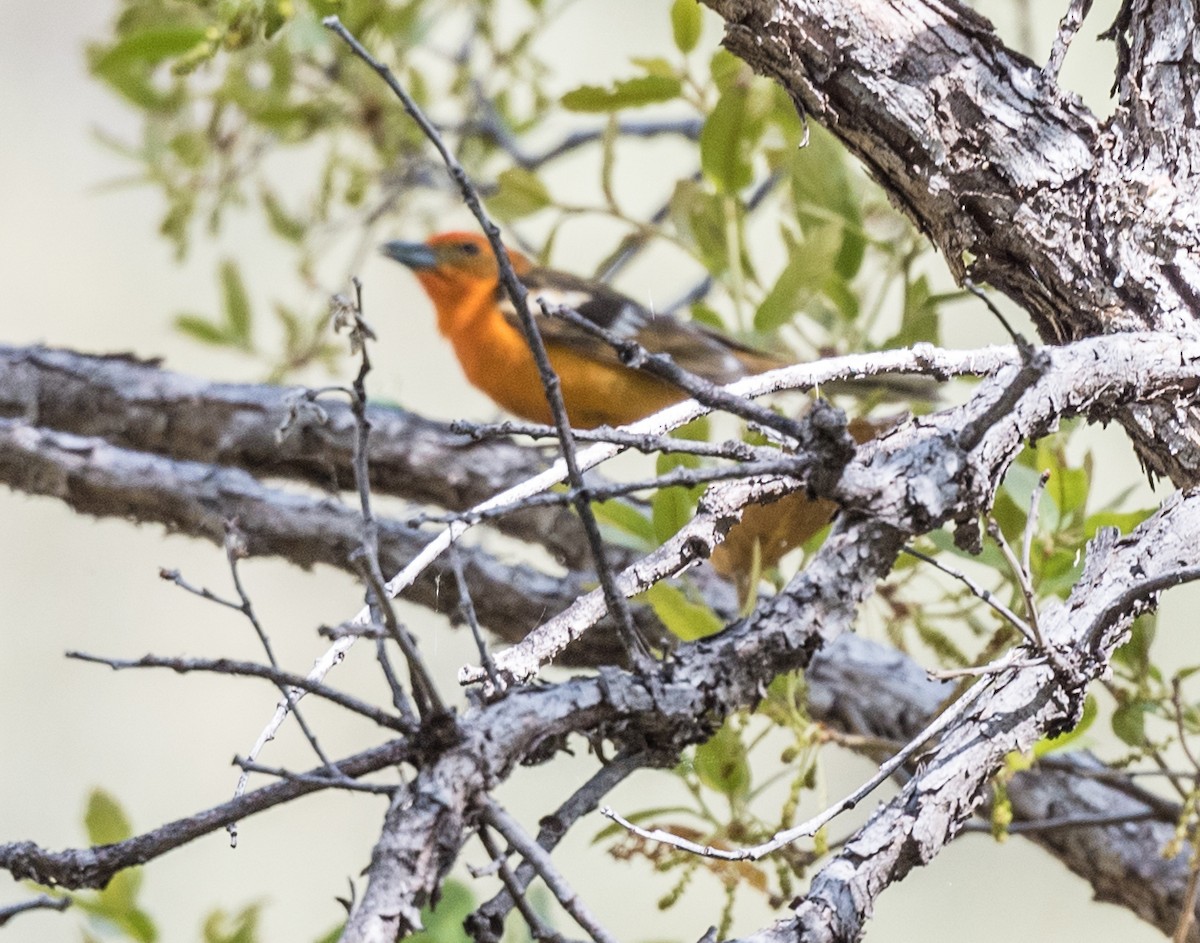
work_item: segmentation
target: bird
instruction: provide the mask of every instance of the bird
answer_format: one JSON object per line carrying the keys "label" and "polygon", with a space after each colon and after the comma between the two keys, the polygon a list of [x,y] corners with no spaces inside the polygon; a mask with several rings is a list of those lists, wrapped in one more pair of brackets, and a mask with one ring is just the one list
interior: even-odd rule
{"label": "bird", "polygon": [[[448,339],[468,381],[506,411],[530,421],[551,424],[552,417],[540,377],[489,241],[480,233],[446,231],[423,242],[391,241],[380,247],[382,254],[410,268],[433,304],[440,333]],[[568,273],[540,267],[519,251],[506,249],[510,265],[531,299],[566,306],[620,338],[635,340],[651,353],[668,354],[679,367],[719,385],[789,363],[702,326],[667,314],[655,313],[609,286]],[[688,397],[680,388],[623,364],[610,344],[566,320],[539,315],[537,324],[558,380],[569,423],[579,429],[629,424]],[[785,553],[807,541],[830,521],[837,506],[796,493],[771,504],[750,506],[709,560],[720,575],[735,580],[743,603],[757,582],[758,574],[773,566]],[[854,420],[849,431],[860,442],[875,433],[870,420]]]}

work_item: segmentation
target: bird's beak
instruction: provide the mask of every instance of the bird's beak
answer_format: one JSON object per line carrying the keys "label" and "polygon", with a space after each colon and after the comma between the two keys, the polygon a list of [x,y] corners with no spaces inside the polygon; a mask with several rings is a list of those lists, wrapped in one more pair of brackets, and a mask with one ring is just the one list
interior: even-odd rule
{"label": "bird's beak", "polygon": [[397,240],[386,243],[380,247],[380,253],[416,271],[435,268],[438,262],[434,249],[424,243],[410,242]]}

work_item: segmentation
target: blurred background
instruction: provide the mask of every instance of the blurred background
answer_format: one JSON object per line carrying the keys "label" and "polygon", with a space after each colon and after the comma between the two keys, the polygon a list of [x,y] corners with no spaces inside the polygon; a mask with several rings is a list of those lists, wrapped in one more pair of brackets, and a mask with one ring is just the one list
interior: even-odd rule
{"label": "blurred background", "polygon": [[[273,709],[277,695],[267,684],[211,677],[111,671],[63,659],[67,649],[114,656],[205,654],[257,658],[257,643],[245,622],[158,579],[159,567],[178,568],[189,581],[231,593],[222,550],[146,526],[77,517],[56,501],[0,492],[0,605],[4,657],[0,659],[0,757],[0,841],[31,840],[53,849],[83,844],[83,810],[90,789],[103,788],[119,799],[140,831],[227,800],[236,781],[230,757],[247,751]],[[87,74],[84,44],[107,35],[116,6],[101,0],[64,0],[48,5],[0,1],[5,26],[0,35],[0,281],[4,294],[1,341],[162,358],[169,369],[221,380],[260,381],[261,365],[198,344],[172,327],[176,313],[217,309],[216,264],[231,255],[252,275],[252,291],[304,300],[312,287],[297,285],[291,259],[249,214],[231,213],[218,245],[199,238],[182,264],[156,231],[163,199],[149,187],[112,185],[130,175],[130,166],[95,137],[136,138],[137,116]],[[314,941],[340,922],[340,903],[366,864],[385,809],[383,799],[329,792],[245,821],[236,851],[219,832],[157,860],[144,874],[143,900],[168,940],[198,940],[207,915],[261,903],[261,940]],[[1149,941],[1160,935],[1123,910],[1091,902],[1088,887],[1027,842],[969,835],[885,895],[866,936],[871,941],[1058,939]],[[495,409],[465,386],[412,279],[394,264],[370,255],[356,269],[366,285],[367,315],[380,334],[373,393],[438,417],[493,418]],[[617,862],[590,840],[603,825],[584,822],[566,844],[560,866],[612,930],[628,940],[692,939],[716,913],[717,883],[701,874],[678,909],[660,912],[655,905],[674,879],[657,879],[645,862]],[[305,573],[272,560],[249,560],[243,575],[284,665],[303,672],[324,648],[315,627],[345,619],[359,609],[363,595],[350,578],[326,569]],[[671,40],[666,1],[611,0],[573,4],[548,36],[576,72],[563,81],[605,83],[628,56],[653,55]],[[1112,48],[1092,39],[1115,16],[1116,0],[1098,2],[1067,60],[1063,80],[1102,115],[1111,111]],[[500,796],[529,827],[589,774],[591,759],[580,757],[516,775]],[[1064,3],[1029,3],[1031,24],[1019,23],[1020,3],[977,3],[1012,43],[1033,42],[1033,57],[1043,62]],[[469,638],[426,610],[403,610],[449,689],[459,664],[475,660]],[[1146,487],[1121,435],[1110,430],[1087,440],[1102,453],[1105,491]],[[1,932],[9,940],[74,941],[82,939],[80,913],[23,915]],[[961,305],[944,328],[950,346],[972,346],[1005,338],[980,309]],[[374,730],[310,704],[322,741],[344,753],[371,742]],[[371,658],[351,656],[332,680],[366,698],[384,695]],[[828,764],[823,791],[835,798],[867,776],[870,764],[847,756]],[[297,769],[309,765],[308,749],[289,726],[262,759]],[[664,774],[644,771],[611,797],[613,806],[644,801],[647,790],[676,788]],[[733,932],[745,933],[772,918],[747,895]],[[669,274],[643,266],[630,271],[625,291],[648,291]],[[577,229],[558,250],[560,260],[590,252],[586,229]],[[396,219],[390,236],[421,238],[424,220]],[[352,259],[331,253],[322,275],[335,285]],[[0,905],[21,900],[31,892],[0,877]],[[1168,596],[1161,634],[1167,635],[1187,595]],[[715,48],[720,26],[709,16],[702,43]],[[483,866],[483,852],[474,847],[463,858]]]}

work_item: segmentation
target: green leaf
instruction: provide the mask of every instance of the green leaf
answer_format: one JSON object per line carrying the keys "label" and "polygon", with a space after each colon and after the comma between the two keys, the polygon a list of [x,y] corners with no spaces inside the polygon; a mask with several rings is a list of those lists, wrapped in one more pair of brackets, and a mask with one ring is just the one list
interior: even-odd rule
{"label": "green leaf", "polygon": [[1111,723],[1113,731],[1122,741],[1131,746],[1139,747],[1146,742],[1145,723],[1145,715],[1155,709],[1155,703],[1143,700],[1132,700],[1117,707],[1113,715]]}
{"label": "green leaf", "polygon": [[94,846],[112,844],[126,839],[132,836],[133,832],[132,826],[119,803],[112,795],[96,788],[89,796],[84,818],[84,823],[89,844]]}
{"label": "green leaf", "polygon": [[722,48],[717,50],[710,62],[710,74],[720,93],[724,93],[736,83],[740,77],[749,73],[749,67],[737,56]]}
{"label": "green leaf", "polygon": [[938,551],[947,553],[966,560],[970,560],[990,569],[997,570],[1002,570],[1007,566],[1002,552],[990,541],[984,544],[983,549],[978,555],[971,554],[957,547],[952,534],[946,530],[931,531],[926,536]]}
{"label": "green leaf", "polygon": [[1135,679],[1142,679],[1148,673],[1151,664],[1150,653],[1156,635],[1157,623],[1153,614],[1138,617],[1131,627],[1129,640],[1114,651],[1113,664],[1127,669]]}
{"label": "green leaf", "polygon": [[825,226],[811,233],[800,242],[784,230],[784,241],[788,245],[789,259],[775,284],[756,310],[753,323],[755,331],[770,333],[791,321],[810,298],[832,279],[834,263],[842,241],[840,232],[836,226]]}
{"label": "green leaf", "polygon": [[674,79],[679,79],[679,69],[664,57],[632,57],[630,61],[648,75],[657,76]]}
{"label": "green leaf", "polygon": [[700,260],[711,275],[718,278],[728,267],[727,229],[725,225],[724,198],[710,190],[704,184],[691,180],[683,180],[678,182],[670,201],[670,211],[672,220],[684,238],[691,242]]}
{"label": "green leaf", "polygon": [[73,904],[84,912],[118,928],[124,937],[140,943],[154,943],[158,938],[157,928],[150,916],[136,905],[135,897],[140,886],[140,869],[135,868],[118,873],[103,891],[91,895],[78,894],[73,897]]}
{"label": "green leaf", "polygon": [[95,72],[106,75],[114,70],[122,69],[133,63],[155,64],[185,54],[206,39],[207,27],[200,25],[156,25],[138,31],[124,37],[106,50],[96,55],[92,62],[92,68]]}
{"label": "green leaf", "polygon": [[695,749],[694,768],[697,776],[704,785],[732,799],[745,797],[750,792],[751,774],[744,743],[728,721],[706,742]]}
{"label": "green leaf", "polygon": [[[672,536],[691,519],[700,495],[703,491],[703,486],[688,487],[674,486],[659,489],[651,500],[651,515],[657,544],[661,544]],[[676,468],[697,468],[700,463],[696,456],[685,454],[660,454],[656,462],[657,475],[662,475]]]}
{"label": "green leaf", "polygon": [[640,598],[647,602],[663,624],[677,637],[685,641],[692,641],[713,635],[722,630],[725,625],[706,604],[691,601],[681,589],[661,581],[641,594]]}
{"label": "green leaf", "polygon": [[258,939],[258,924],[261,907],[257,903],[248,906],[236,914],[230,915],[221,910],[213,911],[204,922],[203,931],[204,943],[255,943]]}
{"label": "green leaf", "polygon": [[593,502],[592,507],[594,515],[600,524],[615,529],[625,535],[634,538],[632,542],[637,548],[645,550],[651,549],[657,545],[654,525],[646,515],[640,512],[631,504],[620,499],[615,498],[610,500]]}
{"label": "green leaf", "polygon": [[697,45],[701,35],[703,23],[702,13],[697,0],[674,0],[670,13],[674,41],[678,49],[685,54],[691,52]]}
{"label": "green leaf", "polygon": [[344,922],[333,928],[327,933],[315,941],[315,943],[337,943],[342,938],[345,927]]}
{"label": "green leaf", "polygon": [[422,908],[421,917],[425,929],[407,938],[418,943],[472,943],[463,926],[463,922],[476,906],[474,895],[462,882],[451,879],[442,884],[441,897],[433,908]]}
{"label": "green leaf", "polygon": [[932,292],[928,279],[925,274],[905,283],[904,305],[900,330],[883,344],[883,348],[907,347],[920,342],[935,344],[939,343],[940,329],[939,307],[944,297],[936,295]]}
{"label": "green leaf", "polygon": [[176,328],[183,333],[200,342],[215,346],[233,346],[233,341],[224,328],[209,321],[200,315],[190,314],[183,314],[176,317],[174,323]]}
{"label": "green leaf", "polygon": [[733,194],[747,187],[753,181],[752,152],[761,130],[762,121],[756,121],[749,106],[747,90],[741,86],[735,86],[721,96],[704,123],[699,140],[702,171],[721,193]]}
{"label": "green leaf", "polygon": [[181,103],[183,92],[177,82],[166,89],[160,88],[153,74],[158,63],[169,59],[216,49],[203,26],[167,26],[155,25],[126,36],[110,47],[94,46],[89,49],[90,66],[94,74],[136,106],[151,112],[172,110]]}
{"label": "green leaf", "polygon": [[249,351],[253,349],[251,337],[251,325],[252,317],[249,299],[237,263],[228,259],[221,262],[220,277],[222,293],[222,308],[225,320],[226,333],[231,342],[243,350]]}
{"label": "green leaf", "polygon": [[[1040,472],[1022,463],[1015,463],[1007,470],[1001,489],[1021,512],[1018,528],[1011,531],[1005,528],[1005,535],[1013,538],[1024,524],[1033,491],[1039,486]],[[1043,497],[1040,509],[1040,519],[1044,526],[1051,530],[1055,529],[1061,514],[1054,495],[1048,488]]]}
{"label": "green leaf", "polygon": [[727,326],[718,312],[710,306],[702,302],[698,302],[690,308],[692,320],[701,325],[722,332],[728,332]]}
{"label": "green leaf", "polygon": [[489,209],[496,215],[508,221],[531,215],[551,205],[552,199],[547,187],[534,173],[519,167],[514,167],[504,171],[498,176],[496,193],[486,201]]}
{"label": "green leaf", "polygon": [[302,242],[307,231],[305,224],[297,217],[289,213],[275,192],[264,185],[260,189],[260,198],[269,223],[273,231],[286,241],[298,244]]}
{"label": "green leaf", "polygon": [[561,105],[569,111],[592,113],[615,111],[624,108],[633,108],[670,101],[680,96],[682,89],[680,78],[657,75],[646,75],[618,81],[608,88],[586,85],[573,90],[562,96]]}

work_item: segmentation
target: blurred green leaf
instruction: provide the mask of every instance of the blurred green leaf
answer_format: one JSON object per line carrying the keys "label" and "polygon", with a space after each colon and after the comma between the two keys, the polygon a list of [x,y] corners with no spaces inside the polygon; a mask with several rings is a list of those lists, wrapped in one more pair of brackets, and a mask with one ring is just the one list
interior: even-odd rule
{"label": "blurred green leaf", "polygon": [[300,244],[306,235],[307,227],[299,218],[289,213],[274,190],[262,184],[259,192],[263,207],[272,230],[283,239],[294,244]]}
{"label": "blurred green leaf", "polygon": [[664,626],[677,637],[685,641],[691,641],[717,634],[725,625],[706,604],[690,601],[682,589],[664,582],[658,582],[639,596],[649,604]]}
{"label": "blurred green leaf", "polygon": [[552,198],[544,183],[533,173],[522,168],[514,167],[502,172],[497,181],[498,190],[486,202],[489,210],[503,219],[512,220],[531,215],[551,205]]}
{"label": "blurred green leaf", "polygon": [[744,798],[749,792],[751,783],[751,772],[743,740],[728,720],[707,742],[697,747],[695,751],[694,769],[701,782],[709,788],[732,799]]}
{"label": "blurred green leaf", "polygon": [[943,296],[935,295],[931,290],[928,278],[923,275],[906,282],[900,330],[884,342],[883,348],[908,347],[919,342],[938,344],[940,340],[940,330],[939,307]]}
{"label": "blurred green leaf", "polygon": [[599,523],[615,529],[625,535],[634,538],[632,542],[622,541],[627,544],[631,543],[635,548],[647,550],[657,546],[655,527],[649,517],[639,511],[630,502],[615,498],[610,500],[593,502],[592,506],[594,515]]}
{"label": "blurred green leaf", "polygon": [[669,205],[672,220],[685,239],[693,244],[697,254],[707,270],[715,277],[720,276],[728,267],[729,262],[724,211],[724,198],[697,181],[683,180],[677,183]]}
{"label": "blurred green leaf", "polygon": [[425,929],[406,938],[417,943],[472,943],[471,938],[464,929],[463,922],[476,906],[475,898],[467,886],[459,881],[452,879],[443,882],[440,899],[433,908],[422,908],[421,917]]}
{"label": "blurred green leaf", "polygon": [[182,23],[151,26],[126,35],[103,51],[98,48],[94,54],[91,66],[95,73],[105,75],[114,70],[124,69],[134,63],[155,64],[183,55],[205,40],[209,28],[202,25]]}
{"label": "blurred green leaf", "polygon": [[204,943],[255,943],[259,940],[258,929],[261,908],[260,904],[253,904],[232,915],[220,910],[215,911],[206,918],[203,928]]}
{"label": "blurred green leaf", "polygon": [[582,86],[562,95],[561,105],[568,110],[578,112],[607,112],[667,102],[679,97],[683,86],[678,78],[658,75],[646,75],[617,81],[610,87]]}
{"label": "blurred green leaf", "polygon": [[[72,896],[73,903],[79,909],[116,927],[127,937],[140,943],[154,943],[158,936],[157,929],[151,918],[138,906],[137,899],[142,883],[141,868],[130,868],[117,873],[103,890],[93,893],[79,893]],[[117,800],[109,793],[97,789],[90,793],[84,817],[84,824],[89,843],[94,846],[108,845],[128,839],[133,833],[132,826]]]}
{"label": "blurred green leaf", "polygon": [[333,928],[321,937],[317,939],[314,943],[338,943],[344,934],[345,924],[343,923]]}
{"label": "blurred green leaf", "polygon": [[788,323],[801,309],[809,299],[831,280],[834,262],[841,245],[841,235],[837,227],[826,226],[812,232],[801,241],[785,231],[784,239],[788,247],[788,260],[775,284],[756,310],[753,325],[756,331],[770,333]]}
{"label": "blurred green leaf", "polygon": [[716,51],[710,61],[710,75],[719,92],[724,93],[736,82],[751,75],[751,71],[744,61],[725,49],[721,48]]}
{"label": "blurred green leaf", "polygon": [[671,9],[671,20],[674,41],[678,49],[685,54],[690,52],[696,47],[701,35],[703,23],[702,12],[697,0],[674,0]]}
{"label": "blurred green leaf", "polygon": [[723,194],[734,194],[748,186],[753,180],[752,154],[763,127],[762,119],[752,106],[750,88],[737,84],[721,95],[705,122],[699,139],[701,167],[706,176]]}
{"label": "blurred green leaf", "polygon": [[132,826],[121,806],[111,794],[96,788],[89,796],[84,818],[84,823],[89,844],[94,846],[112,844],[126,839],[132,836],[133,832]]}
{"label": "blurred green leaf", "polygon": [[1112,717],[1111,723],[1114,733],[1125,743],[1134,747],[1140,747],[1146,743],[1145,720],[1146,714],[1151,712],[1156,708],[1153,702],[1142,700],[1132,700],[1118,706]]}
{"label": "blurred green leaf", "polygon": [[[704,491],[703,486],[686,487],[674,486],[659,489],[651,499],[651,515],[657,545],[661,544],[672,536],[692,518],[700,494]],[[687,454],[660,454],[656,461],[656,474],[662,475],[676,468],[697,468],[701,464],[696,456]]]}
{"label": "blurred green leaf", "polygon": [[1090,541],[1102,527],[1115,527],[1123,534],[1127,534],[1153,514],[1155,509],[1142,509],[1127,512],[1105,511],[1100,511],[1088,516],[1084,523],[1084,538]]}
{"label": "blurred green leaf", "polygon": [[190,314],[177,315],[174,322],[177,329],[194,339],[203,343],[215,346],[233,346],[233,340],[222,326],[212,323],[200,315]]}
{"label": "blurred green leaf", "polygon": [[252,313],[249,298],[237,263],[228,259],[223,261],[220,267],[220,279],[222,291],[222,309],[225,320],[226,333],[232,343],[244,351],[251,351],[253,347],[251,332]]}
{"label": "blurred green leaf", "polygon": [[1151,664],[1150,653],[1156,635],[1157,623],[1155,615],[1147,614],[1135,619],[1131,627],[1129,640],[1114,651],[1113,660],[1114,665],[1127,669],[1136,681],[1146,677]]}

